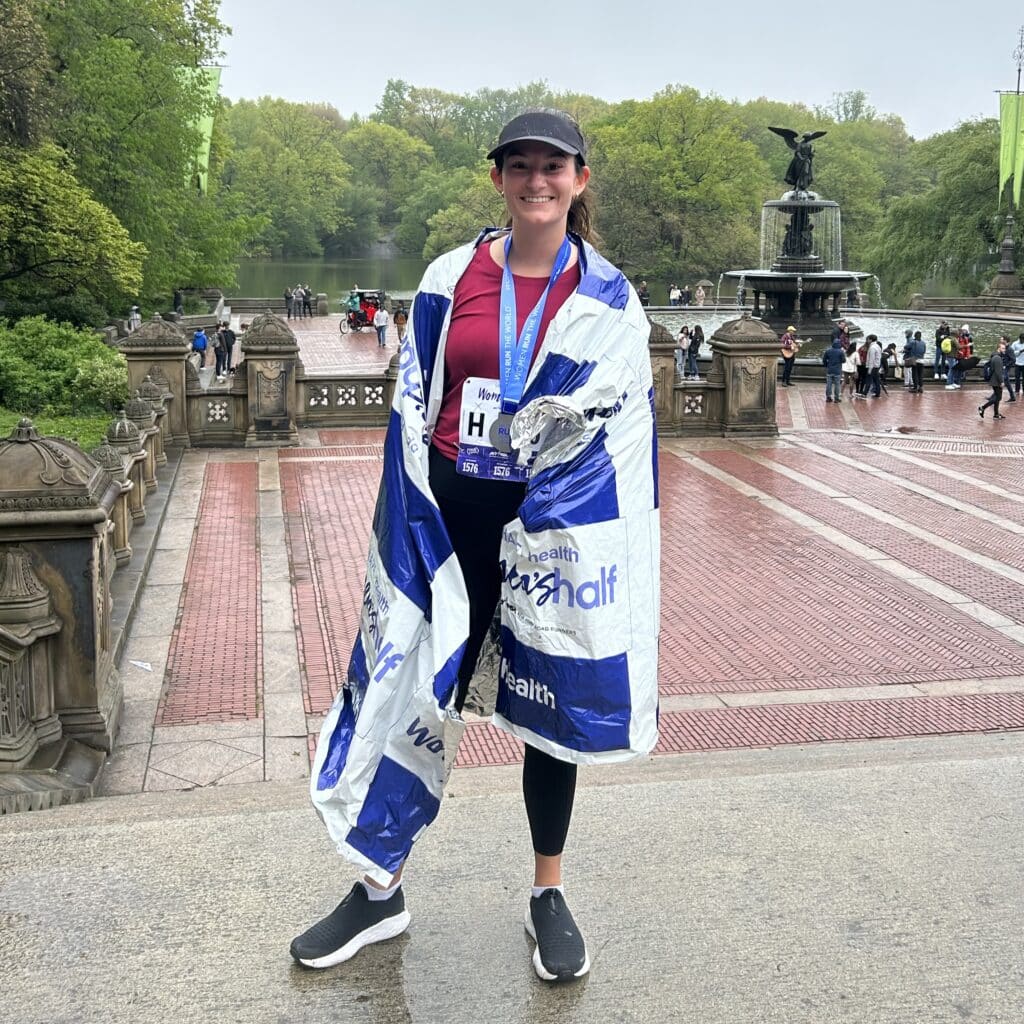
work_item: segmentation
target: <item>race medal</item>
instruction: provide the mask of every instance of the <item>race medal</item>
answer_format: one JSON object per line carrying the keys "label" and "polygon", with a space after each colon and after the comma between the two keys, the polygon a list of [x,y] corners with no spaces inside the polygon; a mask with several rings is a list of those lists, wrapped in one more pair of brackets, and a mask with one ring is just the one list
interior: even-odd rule
{"label": "race medal", "polygon": [[511,435],[511,427],[513,416],[506,413],[500,413],[490,427],[489,437],[492,447],[500,452],[507,453],[512,452]]}

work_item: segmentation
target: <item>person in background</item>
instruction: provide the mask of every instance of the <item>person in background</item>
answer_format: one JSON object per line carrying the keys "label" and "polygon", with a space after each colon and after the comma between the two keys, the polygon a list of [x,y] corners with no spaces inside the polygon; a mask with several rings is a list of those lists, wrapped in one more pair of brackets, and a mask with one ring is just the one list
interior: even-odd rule
{"label": "person in background", "polygon": [[232,375],[235,374],[235,369],[232,364],[233,360],[233,349],[236,339],[236,335],[228,322],[223,325],[223,333],[225,348],[225,366],[226,372]]}
{"label": "person in background", "polygon": [[881,397],[881,384],[880,373],[882,362],[882,348],[876,335],[870,333],[866,338],[866,347],[865,364],[867,379],[865,390],[865,398],[870,392],[870,397],[876,399]]}
{"label": "person in background", "polygon": [[303,315],[312,318],[313,313],[312,308],[312,292],[308,284],[304,284],[301,289]]}
{"label": "person in background", "polygon": [[1019,394],[1024,383],[1024,333],[1023,331],[1013,343],[1011,348],[1014,359],[1014,381],[1016,394]]}
{"label": "person in background", "polygon": [[137,304],[133,304],[130,309],[128,320],[128,326],[130,331],[133,331],[141,327],[142,320],[140,308]]}
{"label": "person in background", "polygon": [[408,316],[404,302],[399,301],[396,308],[393,316],[393,320],[397,331],[399,344],[405,339]]}
{"label": "person in background", "polygon": [[933,360],[934,380],[946,379],[948,370],[948,356],[952,348],[943,349],[943,341],[950,336],[951,331],[950,326],[946,320],[942,320],[936,329],[934,337],[935,345]]}
{"label": "person in background", "polygon": [[966,362],[973,353],[973,344],[968,325],[964,324],[956,337],[952,339],[953,349],[948,377],[951,389],[960,389],[966,371],[965,366]]}
{"label": "person in background", "polygon": [[669,293],[669,302],[670,306],[676,307],[680,305],[681,297],[681,291],[676,283],[670,284]]}
{"label": "person in background", "polygon": [[843,374],[843,368],[846,355],[843,350],[840,339],[836,338],[824,352],[822,358],[822,363],[825,368],[826,380],[826,402],[841,402],[841,386]]}
{"label": "person in background", "polygon": [[903,368],[903,379],[904,385],[908,392],[913,391],[913,376],[912,372],[913,362],[912,350],[913,334],[912,329],[908,328],[904,332],[904,342],[900,354],[900,358]]}
{"label": "person in background", "polygon": [[637,294],[643,307],[649,306],[650,302],[649,290],[646,280],[641,280],[637,288]]}
{"label": "person in background", "polygon": [[378,339],[378,345],[382,348],[386,347],[386,335],[389,316],[382,303],[375,313],[373,319],[373,325],[376,331]]}
{"label": "person in background", "polygon": [[896,343],[894,342],[886,346],[881,355],[880,376],[880,383],[882,392],[888,394],[888,390],[886,384],[886,380],[892,367],[894,374],[899,366],[899,360]]}
{"label": "person in background", "polygon": [[687,325],[683,325],[680,330],[677,339],[675,351],[676,366],[677,374],[684,379],[689,379],[688,358],[688,352],[690,340],[690,330]]}
{"label": "person in background", "polygon": [[695,302],[698,307],[702,307],[705,302],[706,294],[704,288],[700,285],[698,285],[694,294]]}
{"label": "person in background", "polygon": [[1009,338],[1004,335],[999,338],[1004,366],[1004,382],[1009,402],[1016,403],[1019,390],[1015,384],[1014,375],[1015,366],[1014,355],[1010,347]]}
{"label": "person in background", "polygon": [[911,393],[923,393],[923,375],[926,347],[921,330],[915,330],[909,348],[910,352],[909,363],[905,357],[905,365],[909,365],[911,372]]}
{"label": "person in background", "polygon": [[222,381],[226,379],[226,345],[224,337],[224,324],[218,324],[213,343],[215,359],[215,377],[218,382]]}
{"label": "person in background", "polygon": [[203,328],[199,327],[194,333],[192,341],[192,348],[199,356],[199,369],[205,368],[205,361],[208,344],[207,336]]}
{"label": "person in background", "polygon": [[852,345],[844,344],[842,334],[833,339],[833,344],[837,343],[844,352],[844,360],[842,368],[842,379],[841,394],[848,390],[851,400],[854,396],[857,371],[856,350]]}
{"label": "person in background", "polygon": [[286,287],[284,291],[284,297],[286,308],[287,319],[292,319],[294,304],[294,297],[292,289],[290,287]]}
{"label": "person in background", "polygon": [[783,366],[781,386],[792,387],[791,377],[796,357],[800,344],[796,337],[796,326],[790,325],[781,337],[780,342]]}
{"label": "person in background", "polygon": [[688,285],[685,285],[681,291],[680,301],[683,307],[690,307],[692,300],[692,291]]}
{"label": "person in background", "polygon": [[1003,354],[1006,347],[1005,338],[1000,338],[999,342],[988,363],[989,383],[992,389],[992,396],[978,408],[979,415],[983,420],[985,411],[989,406],[993,408],[993,419],[1001,419],[1006,418],[1000,414],[999,409],[1005,377]]}
{"label": "person in background", "polygon": [[172,302],[173,306],[173,311],[180,316],[184,315],[183,302],[183,296],[180,289],[176,288],[173,292]]}
{"label": "person in background", "polygon": [[700,380],[698,359],[701,346],[704,340],[703,330],[699,325],[695,325],[690,334],[689,343],[687,349],[687,368],[692,380]]}

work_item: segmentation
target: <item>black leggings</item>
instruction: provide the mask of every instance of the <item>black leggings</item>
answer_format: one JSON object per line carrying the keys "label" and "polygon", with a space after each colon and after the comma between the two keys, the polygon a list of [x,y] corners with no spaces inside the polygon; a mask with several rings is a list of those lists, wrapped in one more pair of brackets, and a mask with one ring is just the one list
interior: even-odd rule
{"label": "black leggings", "polygon": [[[501,581],[498,566],[503,525],[515,518],[525,493],[525,485],[466,477],[456,472],[454,463],[432,446],[430,450],[430,481],[466,583],[470,609],[469,637],[458,675],[457,710],[462,710],[479,653],[498,604]],[[562,853],[571,818],[577,774],[576,765],[556,759],[526,744],[522,779],[525,803],[535,852],[545,856],[556,856]]]}

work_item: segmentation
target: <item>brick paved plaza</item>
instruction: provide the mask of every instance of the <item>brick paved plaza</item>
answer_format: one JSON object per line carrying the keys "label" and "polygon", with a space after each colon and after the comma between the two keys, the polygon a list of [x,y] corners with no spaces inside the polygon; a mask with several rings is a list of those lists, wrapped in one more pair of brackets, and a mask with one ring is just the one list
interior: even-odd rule
{"label": "brick paved plaza", "polygon": [[[779,390],[778,441],[665,440],[660,455],[663,527],[660,755],[784,745],[1024,729],[1024,543],[1024,414],[1010,404],[1001,423],[977,418],[983,387],[910,395],[894,384],[885,399],[827,404],[820,384]],[[108,794],[297,778],[307,775],[313,739],[341,681],[356,627],[370,519],[381,468],[382,430],[305,431],[299,449],[186,453],[122,666],[127,699],[124,729],[102,785]],[[293,322],[308,371],[379,370],[395,352],[394,328],[384,350],[370,331],[340,336],[334,318]],[[482,721],[473,721],[460,750],[459,768],[513,764],[522,756],[519,743]]]}
{"label": "brick paved plaza", "polygon": [[[589,942],[594,969],[579,986],[547,987],[535,977],[521,923],[531,863],[516,743],[481,720],[471,722],[439,817],[421,838],[405,873],[412,929],[330,971],[303,971],[287,954],[290,939],[337,903],[357,872],[339,858],[307,798],[311,744],[344,670],[355,629],[372,506],[381,469],[381,430],[304,431],[300,447],[278,450],[190,450],[182,457],[120,668],[127,696],[122,727],[96,799],[51,811],[0,816],[0,1005],[11,1024],[184,1024],[349,1021],[371,1024],[681,1024],[962,1024],[1015,1024],[1024,1018],[1020,968],[1024,770],[1024,404],[1000,423],[978,420],[979,387],[826,406],[821,385],[802,384],[779,392],[779,439],[663,441],[660,456],[663,533],[660,745],[652,759],[581,773],[565,865],[573,908]],[[370,373],[394,355],[368,334],[340,340],[327,322],[294,323],[308,370],[359,361]]]}

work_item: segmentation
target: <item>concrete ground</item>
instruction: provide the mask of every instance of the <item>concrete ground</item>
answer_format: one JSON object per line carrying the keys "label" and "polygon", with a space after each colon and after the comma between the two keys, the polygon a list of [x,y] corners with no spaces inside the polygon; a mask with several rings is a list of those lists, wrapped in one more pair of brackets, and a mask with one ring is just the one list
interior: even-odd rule
{"label": "concrete ground", "polygon": [[[1024,1020],[1021,956],[1024,721],[1024,417],[1011,405],[1003,422],[979,421],[980,388],[826,406],[822,387],[803,385],[779,391],[779,440],[666,440],[660,458],[663,522],[662,740],[653,758],[630,767],[584,770],[567,858],[569,896],[590,942],[594,971],[582,984],[552,990],[534,979],[522,924],[530,860],[519,783],[520,746],[482,720],[470,724],[440,820],[421,839],[407,874],[410,934],[323,974],[297,969],[286,956],[289,939],[335,905],[355,875],[335,854],[306,796],[311,743],[339,684],[357,621],[364,555],[382,453],[381,431],[305,431],[296,450],[185,452],[120,665],[126,700],[122,730],[101,782],[101,797],[79,806],[0,819],[0,1021],[29,1022],[348,1021],[694,1021],[703,1024],[1012,1021]],[[311,325],[302,352],[308,370],[337,358],[335,336]],[[369,336],[348,340],[369,363],[391,357]]]}
{"label": "concrete ground", "polygon": [[1018,733],[667,757],[629,768],[584,771],[568,858],[568,893],[589,942],[594,967],[589,978],[568,987],[550,987],[534,978],[522,920],[527,890],[525,827],[515,767],[458,772],[440,818],[418,845],[405,881],[413,922],[409,932],[334,969],[315,973],[292,965],[286,950],[291,937],[329,909],[351,883],[352,873],[334,854],[300,784],[258,784],[110,799],[0,821],[0,1007],[10,1024],[188,1022],[530,1022],[698,1022],[702,1024],[903,1024],[1018,1023],[1024,1015],[1020,945],[1024,890],[1020,851],[1024,835],[1024,736]]}

